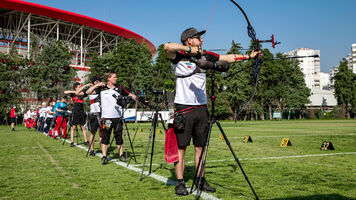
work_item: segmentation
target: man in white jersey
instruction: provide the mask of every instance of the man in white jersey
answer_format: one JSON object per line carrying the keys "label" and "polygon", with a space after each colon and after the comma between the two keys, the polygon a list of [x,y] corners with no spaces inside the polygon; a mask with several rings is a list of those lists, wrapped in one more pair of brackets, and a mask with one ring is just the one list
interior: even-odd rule
{"label": "man in white jersey", "polygon": [[44,129],[44,133],[48,134],[49,132],[50,126],[51,128],[52,123],[54,123],[54,112],[53,110],[55,102],[51,102],[50,101],[49,106],[47,106],[45,110],[46,114],[46,119],[45,121],[46,125]]}
{"label": "man in white jersey", "polygon": [[37,131],[39,132],[43,132],[45,123],[46,111],[47,104],[44,102],[43,101],[42,105],[39,110],[39,117]]}
{"label": "man in white jersey", "polygon": [[[100,106],[100,98],[99,94],[89,94],[88,97],[90,101],[90,111],[88,119],[89,117],[90,130],[91,134],[89,139],[90,143],[90,156],[95,156],[94,147],[95,139],[95,135],[98,129],[99,129],[99,138],[100,136],[99,142],[101,145],[102,134],[102,130],[100,126],[101,109]],[[79,89],[77,92],[82,92],[86,94],[88,94],[87,92],[89,88],[88,86],[91,86],[100,84],[104,85],[104,83],[101,83],[101,77],[97,75],[92,77],[92,83],[88,84],[84,87]]]}
{"label": "man in white jersey", "polygon": [[24,119],[25,127],[27,127],[29,116],[27,111],[25,112],[24,113]]}
{"label": "man in white jersey", "polygon": [[[191,62],[192,58],[206,60],[210,62],[225,61],[229,63],[252,58],[256,56],[259,52],[253,52],[249,55],[238,55],[236,54],[220,55],[209,52],[207,53],[201,51],[202,41],[201,37],[206,31],[204,30],[199,32],[198,30],[192,27],[185,30],[181,35],[181,40],[182,44],[174,43],[167,43],[163,45],[168,57],[171,61],[174,68],[175,75],[177,76],[176,83],[175,108],[175,112],[183,115],[186,119],[184,129],[180,131],[176,130],[176,133],[178,145],[178,154],[179,160],[175,163],[175,167],[177,182],[175,189],[176,194],[180,196],[189,194],[184,183],[184,157],[186,148],[190,143],[192,137],[195,151],[195,165],[197,167],[202,150],[206,142],[208,131],[208,121],[209,119],[207,106],[206,83],[206,71],[198,66],[193,62]],[[210,186],[206,180],[203,173],[202,181],[200,186],[201,190],[208,192],[214,192],[217,190]],[[198,174],[200,174],[200,169],[198,169]]]}
{"label": "man in white jersey", "polygon": [[124,88],[116,85],[117,78],[115,72],[105,73],[105,75],[107,82],[106,87],[104,83],[102,83],[95,85],[88,89],[87,94],[99,94],[101,102],[101,117],[105,125],[102,141],[101,147],[103,156],[102,159],[102,164],[104,165],[108,163],[107,154],[107,148],[110,141],[110,137],[112,129],[114,129],[114,135],[116,140],[116,144],[119,152],[119,159],[123,161],[125,159],[123,156],[123,149],[122,147],[123,141],[122,137],[123,125],[121,118],[123,117],[122,113],[123,109],[120,105],[118,105],[115,97],[124,96],[131,96],[134,101],[138,98],[135,95],[130,93]]}

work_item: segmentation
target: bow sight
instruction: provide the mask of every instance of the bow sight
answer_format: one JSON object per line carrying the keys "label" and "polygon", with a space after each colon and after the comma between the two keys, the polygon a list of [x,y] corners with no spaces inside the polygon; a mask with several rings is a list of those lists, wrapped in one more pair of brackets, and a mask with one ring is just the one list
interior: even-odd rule
{"label": "bow sight", "polygon": [[270,40],[257,40],[258,43],[272,43],[272,47],[275,48],[275,44],[276,45],[281,43],[274,40],[274,36],[273,33]]}

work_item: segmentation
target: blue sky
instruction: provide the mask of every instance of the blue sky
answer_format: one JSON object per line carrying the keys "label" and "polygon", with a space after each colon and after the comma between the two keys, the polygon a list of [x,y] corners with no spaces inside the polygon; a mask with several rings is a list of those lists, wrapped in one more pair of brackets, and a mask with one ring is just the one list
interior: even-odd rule
{"label": "blue sky", "polygon": [[[53,0],[27,0],[27,1],[61,9],[81,14],[102,20],[123,27],[143,36],[149,40],[157,47],[162,43],[171,42],[179,42],[180,35],[183,30],[190,27],[195,27],[200,30],[208,28],[203,45],[204,49],[229,49],[233,40],[240,43],[246,49],[249,45],[250,39],[247,35],[246,28],[247,24],[241,12],[228,0],[182,0],[178,1],[166,0],[153,0],[149,1],[139,0]],[[272,33],[281,44],[274,49],[267,43],[262,47],[269,48],[273,53],[284,52],[304,47],[321,50],[321,71],[329,72],[331,68],[339,63],[351,50],[351,44],[356,42],[356,0],[235,0],[243,8],[247,14],[257,34],[258,39],[269,39]],[[216,5],[213,14],[212,13],[215,3]]]}

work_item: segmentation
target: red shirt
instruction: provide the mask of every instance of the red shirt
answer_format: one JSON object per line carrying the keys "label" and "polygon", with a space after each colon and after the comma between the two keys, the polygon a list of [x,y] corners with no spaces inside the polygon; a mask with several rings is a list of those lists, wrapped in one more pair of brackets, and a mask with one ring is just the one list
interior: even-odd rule
{"label": "red shirt", "polygon": [[15,108],[12,108],[11,111],[10,117],[13,118],[15,118]]}

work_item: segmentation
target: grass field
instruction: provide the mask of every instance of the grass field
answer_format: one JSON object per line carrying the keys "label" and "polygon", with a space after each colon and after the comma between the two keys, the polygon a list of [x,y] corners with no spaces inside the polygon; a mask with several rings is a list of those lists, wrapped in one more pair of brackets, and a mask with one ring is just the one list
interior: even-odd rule
{"label": "grass field", "polygon": [[[356,199],[356,120],[339,120],[303,121],[253,121],[236,123],[228,121],[221,122],[224,130],[251,183],[260,199],[317,200],[325,199],[346,200]],[[68,143],[62,144],[62,140],[54,140],[34,130],[29,130],[22,126],[17,126],[15,132],[11,132],[9,126],[0,126],[0,199],[155,199],[194,199],[193,195],[182,197],[177,197],[174,192],[174,186],[161,182],[150,176],[144,176],[143,181],[139,181],[140,173],[119,165],[112,162],[105,166],[101,165],[100,157],[85,157],[86,151],[77,147],[71,148]],[[220,199],[254,199],[254,196],[225,142],[219,139],[220,132],[214,124],[207,159],[206,175],[208,182],[218,190],[213,196]],[[153,162],[153,174],[176,181],[173,165],[164,164],[164,134],[156,134]],[[150,123],[141,124],[143,132],[138,133],[134,143],[137,163],[131,161],[130,166],[138,169],[142,168],[149,133]],[[185,181],[190,187],[194,174],[193,147],[189,146],[187,151],[186,160]],[[326,140],[331,142],[336,150],[320,151],[321,143]],[[291,140],[292,146],[280,147],[283,137]],[[133,128],[137,128],[138,124],[128,124],[131,137],[134,135]],[[243,138],[247,135],[251,136],[253,143],[243,143]],[[85,148],[82,140],[78,143]],[[96,142],[96,151],[99,146]],[[146,171],[150,166],[146,165]]]}

